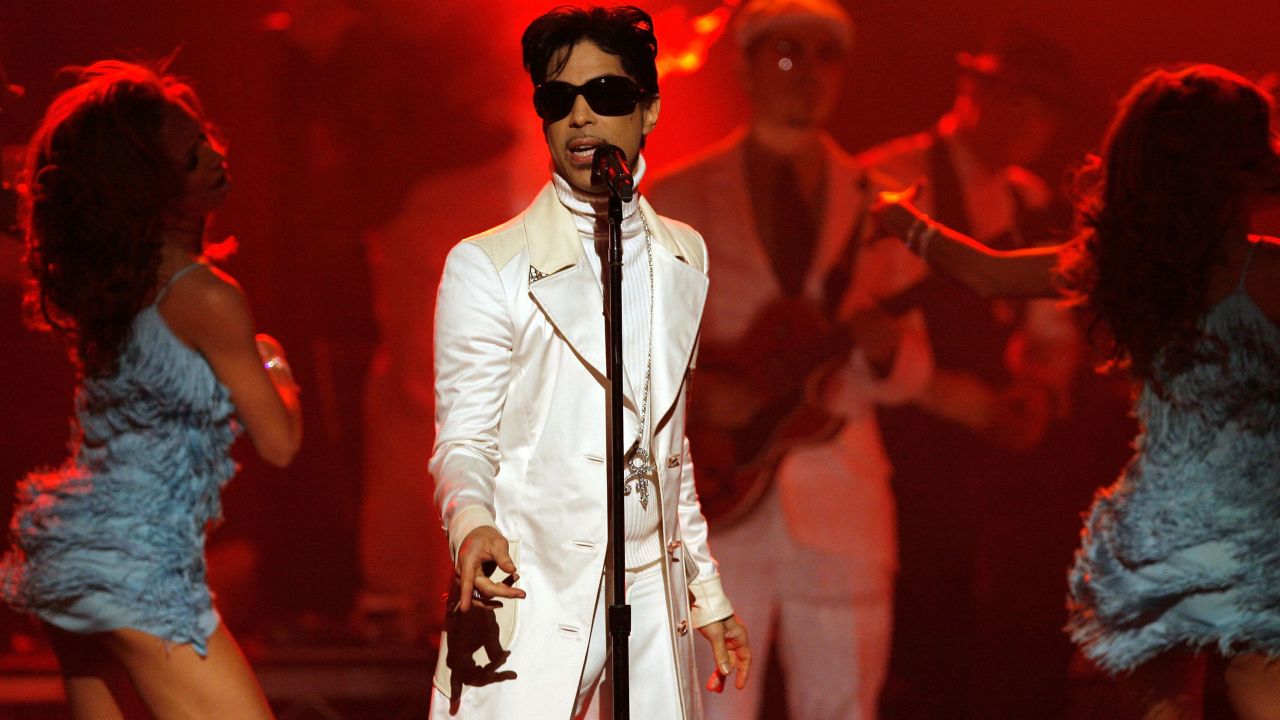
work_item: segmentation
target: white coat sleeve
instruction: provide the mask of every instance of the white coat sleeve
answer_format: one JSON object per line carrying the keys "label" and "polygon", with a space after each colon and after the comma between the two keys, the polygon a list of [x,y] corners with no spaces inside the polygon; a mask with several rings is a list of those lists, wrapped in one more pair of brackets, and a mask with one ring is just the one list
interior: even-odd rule
{"label": "white coat sleeve", "polygon": [[455,562],[461,541],[475,528],[495,525],[493,499],[500,458],[498,443],[499,425],[512,370],[513,330],[501,278],[487,252],[472,243],[461,243],[450,252],[445,264],[436,302],[434,356],[437,437],[429,468],[435,483],[435,501],[448,537]]}
{"label": "white coat sleeve", "polygon": [[686,559],[696,570],[696,577],[689,579],[689,591],[691,595],[690,622],[697,629],[733,615],[733,608],[723,589],[717,564],[711,554],[708,539],[708,523],[703,515],[698,501],[694,479],[694,466],[690,450],[690,444],[686,436],[683,445],[683,462],[678,514]]}
{"label": "white coat sleeve", "polygon": [[[690,621],[694,628],[700,628],[733,615],[734,611],[723,589],[717,564],[711,553],[708,540],[708,522],[702,513],[696,490],[695,471],[689,439],[685,436],[683,440],[680,494],[677,510],[685,556],[696,572],[689,580],[689,591],[691,596]],[[709,270],[709,259],[704,240],[694,232],[697,244],[702,249],[701,256],[703,273]],[[696,342],[690,367],[696,364],[697,346]],[[687,399],[687,387],[682,391]]]}

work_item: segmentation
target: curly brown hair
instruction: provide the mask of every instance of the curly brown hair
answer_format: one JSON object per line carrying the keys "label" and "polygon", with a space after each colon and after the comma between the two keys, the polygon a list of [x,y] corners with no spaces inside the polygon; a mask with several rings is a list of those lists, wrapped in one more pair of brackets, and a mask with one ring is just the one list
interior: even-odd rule
{"label": "curly brown hair", "polygon": [[73,360],[83,376],[100,377],[115,374],[120,350],[128,339],[133,319],[155,293],[163,233],[179,208],[185,193],[184,173],[167,155],[160,136],[165,109],[176,106],[200,119],[204,115],[190,86],[167,74],[167,60],[152,65],[107,59],[82,68],[68,68],[79,75],[79,83],[56,97],[29,144],[26,169],[27,189],[24,200],[25,263],[31,277],[24,300],[29,322],[39,328],[56,330],[65,335]]}
{"label": "curly brown hair", "polygon": [[1210,270],[1223,259],[1222,241],[1233,232],[1243,232],[1239,225],[1245,174],[1275,160],[1277,145],[1271,98],[1247,79],[1217,66],[1200,64],[1152,71],[1139,80],[1123,99],[1105,137],[1101,158],[1094,156],[1078,174],[1080,233],[1064,255],[1060,270],[1064,288],[1073,304],[1092,311],[1109,335],[1108,364],[1128,367],[1135,380],[1144,381],[1177,375],[1205,357],[1206,349],[1198,324],[1207,309]]}

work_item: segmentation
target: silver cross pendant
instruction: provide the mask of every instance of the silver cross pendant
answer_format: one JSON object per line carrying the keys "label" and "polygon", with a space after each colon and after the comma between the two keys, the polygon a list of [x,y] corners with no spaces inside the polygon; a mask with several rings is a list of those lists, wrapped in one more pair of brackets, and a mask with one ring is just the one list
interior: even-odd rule
{"label": "silver cross pendant", "polygon": [[648,451],[636,445],[628,455],[626,466],[626,476],[624,482],[623,495],[631,495],[633,482],[642,507],[646,511],[649,498],[649,477],[656,473],[656,467],[653,463]]}

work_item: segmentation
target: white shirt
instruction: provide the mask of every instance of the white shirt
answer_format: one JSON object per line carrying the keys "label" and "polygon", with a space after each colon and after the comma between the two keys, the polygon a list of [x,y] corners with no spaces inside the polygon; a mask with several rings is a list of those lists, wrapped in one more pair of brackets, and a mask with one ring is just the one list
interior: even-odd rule
{"label": "white shirt", "polygon": [[[644,221],[638,211],[638,195],[623,206],[622,237],[622,261],[623,359],[626,379],[631,383],[632,396],[640,399],[649,365],[650,317],[651,307],[648,252]],[[606,259],[608,236],[607,209],[608,195],[588,193],[578,189],[558,174],[553,174],[552,182],[558,198],[571,212],[588,258],[596,257],[601,260],[590,264],[603,292],[603,270]],[[655,482],[650,481],[647,507],[641,504],[639,494],[632,485],[632,492],[624,498],[626,538],[625,559],[629,569],[639,568],[659,559],[663,553],[659,530],[660,522]],[[640,156],[633,174],[634,184],[638,186],[645,172],[645,160]],[[624,451],[630,448],[635,437],[623,437]],[[651,407],[643,433],[653,426]]]}

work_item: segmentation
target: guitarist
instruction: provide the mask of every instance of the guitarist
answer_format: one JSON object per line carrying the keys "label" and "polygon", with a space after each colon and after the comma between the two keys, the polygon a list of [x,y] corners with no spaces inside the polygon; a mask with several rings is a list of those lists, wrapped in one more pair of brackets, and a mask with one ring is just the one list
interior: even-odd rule
{"label": "guitarist", "polygon": [[[924,315],[936,368],[923,395],[907,406],[880,410],[881,431],[894,469],[894,491],[898,501],[901,559],[891,685],[902,690],[885,708],[902,718],[1031,717],[1037,708],[1064,703],[1044,697],[1066,671],[1061,634],[1061,571],[1042,558],[1067,551],[1079,528],[1051,529],[1051,513],[1070,515],[1051,494],[1053,474],[1079,460],[1051,450],[1080,386],[1076,381],[1080,340],[1073,318],[1049,299],[1023,303],[985,299],[918,264],[907,272],[923,277],[915,296]],[[899,189],[923,178],[920,205],[933,216],[1005,250],[1052,238],[1052,229],[1070,221],[1055,216],[1052,188],[1025,167],[1043,160],[1072,97],[1070,55],[1064,48],[1029,30],[1012,27],[990,53],[957,55],[957,92],[951,109],[929,130],[882,144],[858,156],[859,161],[891,178]],[[1087,471],[1078,465],[1056,485],[1065,489],[1082,478],[1111,475],[1115,468]],[[1020,607],[1038,610],[1014,627],[1005,616],[1015,596]],[[1104,424],[1092,419],[1089,444],[1098,448]],[[1011,691],[998,684],[1012,672],[1027,680]],[[1038,576],[1032,561],[1053,570]]]}
{"label": "guitarist", "polygon": [[[890,467],[880,441],[874,406],[908,401],[924,389],[932,368],[922,323],[916,312],[895,315],[878,302],[903,291],[900,269],[913,261],[891,244],[866,242],[866,194],[876,186],[826,132],[853,37],[853,24],[839,4],[830,0],[753,0],[743,5],[730,28],[740,53],[741,76],[750,104],[750,123],[657,182],[648,195],[673,216],[699,227],[707,240],[712,277],[691,401],[690,433],[704,512],[711,514],[712,494],[762,499],[746,510],[730,509],[713,525],[723,577],[742,620],[770,637],[756,643],[758,664],[760,648],[778,648],[785,666],[788,704],[792,718],[873,718],[887,668],[897,556],[894,503],[889,487]],[[740,693],[704,697],[709,718],[757,718],[764,682]],[[709,465],[722,462],[726,449],[768,482],[765,487],[711,488]],[[829,421],[788,423],[797,406]],[[705,440],[710,423],[738,441]]]}

